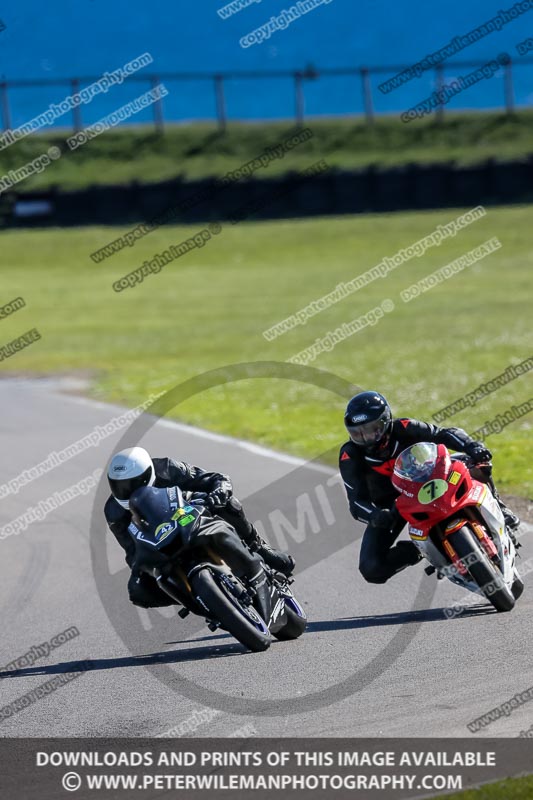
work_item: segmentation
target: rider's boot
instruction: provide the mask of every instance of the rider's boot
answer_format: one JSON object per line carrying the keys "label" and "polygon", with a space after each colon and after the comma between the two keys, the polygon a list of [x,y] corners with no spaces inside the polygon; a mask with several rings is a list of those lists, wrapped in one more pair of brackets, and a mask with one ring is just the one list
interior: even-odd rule
{"label": "rider's boot", "polygon": [[281,551],[273,549],[266,541],[262,539],[254,526],[250,524],[250,529],[246,536],[246,543],[252,552],[256,552],[270,568],[282,574],[287,578],[291,576],[294,570],[295,562],[292,556]]}
{"label": "rider's boot", "polygon": [[521,545],[518,541],[515,533],[520,525],[520,518],[505,505],[500,498],[497,498],[504,517],[505,523],[508,533],[516,548],[520,547]]}
{"label": "rider's boot", "polygon": [[241,503],[237,498],[231,497],[227,504],[219,514],[233,526],[241,539],[253,553],[257,553],[270,568],[281,573],[286,577],[290,577],[294,569],[295,563],[291,556],[273,548],[261,538],[257,530],[246,517]]}
{"label": "rider's boot", "polygon": [[290,555],[278,550],[274,550],[268,543],[261,539],[256,531],[258,545],[255,549],[268,566],[274,570],[281,573],[287,578],[291,576],[295,567],[295,561]]}
{"label": "rider's boot", "polygon": [[499,505],[502,512],[507,530],[511,539],[516,547],[520,546],[517,540],[515,532],[520,526],[520,519],[502,500],[496,488],[494,481],[491,477],[488,482],[493,494]]}
{"label": "rider's boot", "polygon": [[520,518],[510,509],[505,505],[501,499],[498,499],[499,504],[501,509],[504,516],[506,527],[511,531],[516,531],[520,525]]}

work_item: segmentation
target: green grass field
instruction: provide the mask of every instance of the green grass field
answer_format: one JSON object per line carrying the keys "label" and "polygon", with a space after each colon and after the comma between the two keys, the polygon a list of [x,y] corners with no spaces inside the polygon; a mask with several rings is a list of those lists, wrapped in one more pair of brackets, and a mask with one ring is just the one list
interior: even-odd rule
{"label": "green grass field", "polygon": [[[104,133],[71,152],[63,142],[68,134],[46,134],[27,137],[0,152],[0,175],[18,168],[42,154],[52,145],[60,146],[63,156],[39,174],[27,178],[16,187],[24,191],[53,186],[72,189],[98,184],[120,184],[134,180],[142,183],[166,180],[180,175],[187,178],[223,175],[260,155],[266,147],[276,145],[294,131],[287,123],[251,124],[232,123],[222,135],[212,123],[167,127],[163,136],[148,128],[135,128]],[[506,160],[524,157],[533,153],[533,112],[525,110],[510,116],[500,113],[475,113],[447,114],[442,123],[427,119],[405,124],[395,117],[379,117],[371,128],[361,119],[309,120],[304,124],[313,130],[313,138],[291,151],[291,157],[274,161],[265,169],[259,170],[258,175],[272,177],[291,170],[299,170],[314,160],[325,158],[331,167],[351,169],[374,164],[378,167],[401,164],[452,161],[460,163],[475,163],[490,158]]]}
{"label": "green grass field", "polygon": [[[388,298],[396,304],[393,312],[317,357],[310,366],[330,371],[362,387],[379,389],[388,397],[396,413],[431,418],[432,413],[529,356],[532,346],[530,280],[533,259],[530,206],[490,209],[485,216],[419,257],[415,257],[270,343],[262,335],[262,331],[354,277],[458,216],[459,210],[225,225],[219,235],[121,294],[112,291],[112,283],[170,245],[196,232],[201,227],[162,227],[97,266],[88,255],[126,229],[90,228],[67,230],[10,230],[2,234],[2,285],[0,306],[21,294],[28,306],[0,322],[0,346],[35,326],[43,339],[1,363],[2,373],[89,371],[93,377],[92,395],[130,405],[142,402],[151,392],[165,390],[198,373],[235,362],[266,360],[284,361],[340,325],[362,315]],[[276,379],[250,379],[204,392],[173,410],[175,418],[313,458],[338,446],[345,438],[342,417],[344,399],[296,381]],[[487,440],[495,454],[495,478],[505,491],[532,497],[533,469],[526,441],[531,440],[531,414],[515,421]],[[471,430],[531,397],[531,374],[523,375],[448,421]],[[502,248],[409,303],[401,301],[400,291],[493,236],[500,238]]]}
{"label": "green grass field", "polygon": [[510,779],[452,795],[449,794],[441,796],[447,800],[530,800],[533,795],[533,776],[514,779]]}

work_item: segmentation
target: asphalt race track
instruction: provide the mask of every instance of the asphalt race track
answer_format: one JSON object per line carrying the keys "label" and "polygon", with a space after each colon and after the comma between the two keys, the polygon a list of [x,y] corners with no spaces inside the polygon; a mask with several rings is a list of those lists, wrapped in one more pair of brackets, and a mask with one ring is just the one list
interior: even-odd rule
{"label": "asphalt race track", "polygon": [[[360,526],[354,525],[334,471],[161,420],[152,426],[140,443],[157,456],[168,455],[231,474],[237,495],[245,501],[251,519],[264,521],[267,535],[286,539],[299,562],[294,591],[308,612],[309,630],[296,642],[274,643],[266,654],[249,654],[226,633],[213,634],[197,619],[180,620],[175,608],[141,613],[127,602],[127,573],[120,548],[105,530],[100,500],[105,495],[102,478],[95,509],[96,489],[63,505],[24,531],[0,540],[1,564],[0,598],[3,626],[1,651],[2,707],[62,673],[79,673],[74,679],[0,722],[2,736],[158,736],[170,731],[197,736],[517,736],[533,724],[533,705],[527,703],[472,735],[466,724],[533,685],[531,573],[525,575],[526,591],[512,613],[498,615],[480,597],[461,614],[448,619],[444,611],[466,594],[451,584],[425,575],[421,565],[406,571],[382,587],[365,584],[357,570]],[[52,381],[0,380],[1,485],[104,424],[124,410],[63,393]],[[116,433],[1,500],[0,528],[25,513],[27,509],[104,467],[119,442],[125,447],[124,432]],[[80,634],[19,670],[2,671],[4,666],[74,625]],[[532,528],[524,526],[522,562],[533,556]]]}

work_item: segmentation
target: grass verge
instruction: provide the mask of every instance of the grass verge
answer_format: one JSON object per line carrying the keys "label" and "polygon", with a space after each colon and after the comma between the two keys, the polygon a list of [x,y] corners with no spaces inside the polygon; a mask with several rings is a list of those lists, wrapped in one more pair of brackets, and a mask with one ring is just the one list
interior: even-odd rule
{"label": "grass verge", "polygon": [[533,775],[521,778],[509,779],[475,789],[468,790],[457,794],[449,794],[440,796],[449,800],[530,800],[533,795]]}
{"label": "grass verge", "polygon": [[[223,175],[260,155],[265,148],[281,142],[295,130],[285,123],[255,124],[231,123],[222,135],[212,123],[168,127],[161,136],[146,128],[121,129],[101,134],[71,153],[64,143],[66,135],[50,134],[34,135],[21,140],[0,152],[0,175],[15,170],[44,153],[52,145],[61,147],[63,155],[42,172],[27,178],[16,187],[19,192],[56,186],[65,189],[76,189],[98,184],[150,183],[181,176],[186,179]],[[362,120],[344,119],[306,121],[314,135],[310,140],[291,151],[290,157],[272,161],[267,170],[259,170],[258,175],[277,176],[290,170],[300,170],[313,160],[324,158],[333,167],[346,170],[372,165],[381,166],[450,161],[470,165],[491,158],[507,160],[525,157],[533,153],[533,111],[525,110],[511,115],[499,113],[474,113],[448,114],[441,124],[427,118],[406,125],[394,117],[379,117],[371,128]]]}
{"label": "grass verge", "polygon": [[[88,255],[125,230],[93,227],[68,230],[11,230],[2,234],[2,284],[0,305],[22,295],[27,307],[0,321],[0,346],[36,326],[43,339],[0,363],[0,372],[31,372],[90,371],[94,379],[93,395],[131,405],[194,375],[234,362],[266,360],[284,361],[341,325],[361,316],[389,298],[395,310],[319,355],[310,365],[335,373],[362,387],[379,389],[389,398],[396,414],[425,418],[531,355],[531,207],[492,208],[486,216],[393,270],[270,342],[261,332],[346,282],[458,216],[457,210],[227,225],[202,248],[191,251],[133,288],[116,294],[111,283],[163,250],[197,231],[198,227],[168,226],[157,230],[97,266]],[[173,411],[175,417],[206,428],[249,439],[307,457],[317,457],[340,444],[346,437],[342,422],[344,399],[295,381],[248,380],[204,392]],[[531,434],[531,415],[517,419],[486,440],[495,453],[495,477],[502,490],[532,497],[533,467],[526,443]],[[531,397],[531,372],[516,379],[445,421],[472,430]],[[402,290],[495,235],[503,247],[406,304],[399,295]]]}

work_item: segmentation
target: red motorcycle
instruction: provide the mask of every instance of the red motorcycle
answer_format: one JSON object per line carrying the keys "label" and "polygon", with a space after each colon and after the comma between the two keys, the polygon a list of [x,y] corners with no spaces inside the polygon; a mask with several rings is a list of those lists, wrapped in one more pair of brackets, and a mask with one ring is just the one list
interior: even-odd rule
{"label": "red motorcycle", "polygon": [[[514,542],[506,528],[503,514],[488,484],[472,477],[466,456],[456,454],[452,456],[444,445],[424,442],[410,446],[399,455],[395,463],[392,482],[401,495],[396,499],[397,512],[409,523],[409,536],[430,564],[426,569],[427,575],[436,572],[439,578],[445,577],[464,588],[482,595],[499,611],[510,611],[525,587],[515,565],[516,551]],[[491,465],[484,465],[486,476],[490,475]]]}

